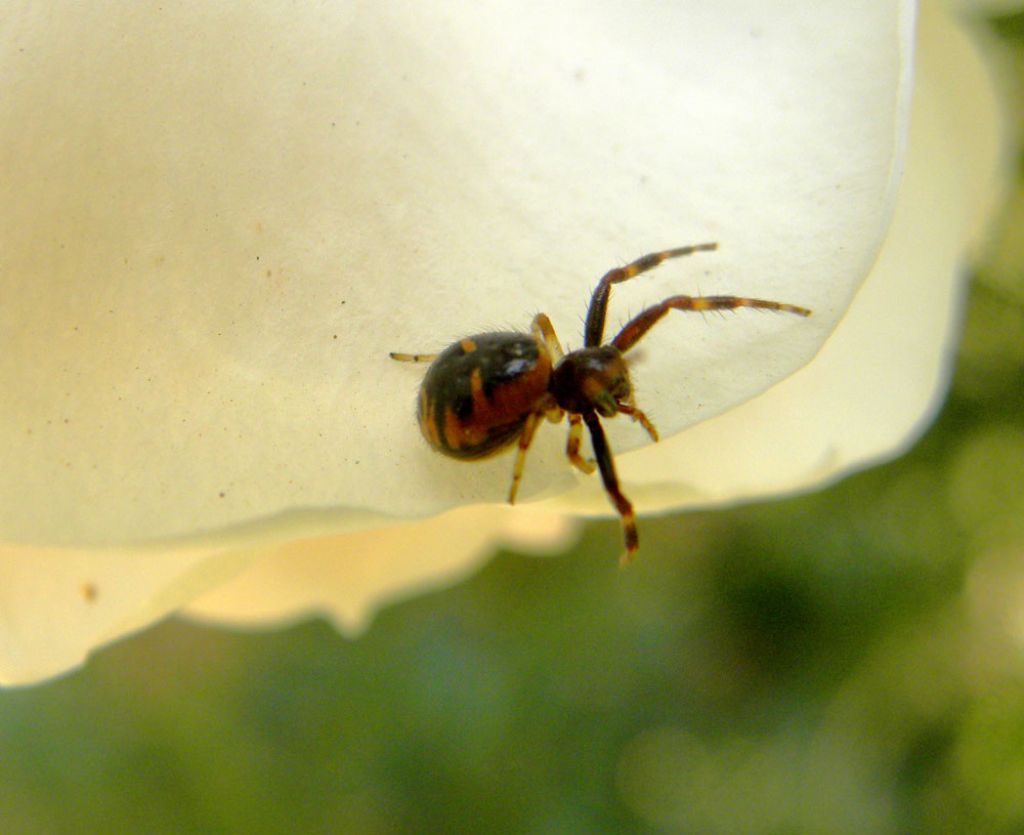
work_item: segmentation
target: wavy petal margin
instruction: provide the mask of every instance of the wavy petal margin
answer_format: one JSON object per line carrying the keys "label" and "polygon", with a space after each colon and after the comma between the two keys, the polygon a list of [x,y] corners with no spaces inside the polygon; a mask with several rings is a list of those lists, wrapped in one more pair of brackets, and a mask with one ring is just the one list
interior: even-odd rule
{"label": "wavy petal margin", "polygon": [[[649,249],[706,239],[720,240],[722,252],[670,268],[616,295],[614,318],[671,292],[732,292],[777,298],[814,307],[811,321],[765,316],[679,322],[652,335],[636,374],[643,402],[669,441],[618,458],[631,492],[649,510],[729,501],[819,483],[904,445],[941,391],[968,228],[991,197],[998,140],[995,101],[970,42],[932,11],[924,15],[908,178],[889,229],[906,133],[912,44],[911,5],[790,4],[767,15],[762,4],[735,2],[701,10],[567,2],[538,15],[494,3],[478,12],[442,3],[302,10],[276,5],[173,10],[147,5],[26,11],[2,37],[4,181],[21,199],[2,211],[0,332],[13,335],[13,349],[0,359],[0,380],[14,396],[0,415],[9,437],[0,478],[0,610],[0,683],[29,683],[74,667],[93,649],[188,604],[197,616],[245,624],[279,622],[314,610],[330,612],[341,628],[357,629],[380,603],[462,577],[496,542],[529,540],[540,550],[565,542],[575,523],[543,509],[467,508],[428,521],[389,526],[380,514],[415,516],[500,498],[507,488],[507,460],[468,467],[428,454],[410,416],[418,375],[385,360],[388,349],[431,350],[471,330],[524,325],[538,308],[550,313],[564,342],[573,342],[590,286],[605,268]],[[547,429],[531,456],[523,495],[546,495],[551,510],[604,511],[603,496],[590,482],[577,487],[561,456],[564,434]],[[972,117],[943,84],[955,59],[960,93],[975,103]],[[841,318],[843,322],[817,359],[781,386],[749,399],[810,361]],[[617,450],[640,444],[628,424],[611,435]],[[893,325],[902,304],[914,311],[914,328]]]}

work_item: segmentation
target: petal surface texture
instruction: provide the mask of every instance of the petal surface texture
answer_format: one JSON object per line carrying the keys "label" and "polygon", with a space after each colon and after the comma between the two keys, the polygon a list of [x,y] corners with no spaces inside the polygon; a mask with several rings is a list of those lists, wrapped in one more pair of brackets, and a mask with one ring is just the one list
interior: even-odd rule
{"label": "petal surface texture", "polygon": [[607,329],[673,293],[751,295],[810,306],[811,319],[744,311],[725,317],[671,316],[642,342],[634,369],[638,400],[666,439],[654,447],[624,418],[607,424],[621,475],[641,510],[701,506],[808,488],[897,451],[917,433],[941,397],[957,324],[958,281],[966,251],[992,203],[1000,139],[995,97],[973,44],[928,4],[921,13],[911,143],[907,144],[914,23],[909,4],[762,4],[735,2],[695,9],[643,4],[554,4],[539,16],[514,4],[380,4],[311,10],[276,4],[169,9],[155,4],[27,7],[0,36],[0,180],[11,199],[0,210],[1,427],[11,441],[0,448],[0,610],[0,683],[28,683],[74,667],[93,649],[189,605],[200,618],[252,626],[326,611],[342,629],[359,629],[380,604],[463,577],[501,541],[541,550],[565,542],[574,526],[556,512],[609,512],[596,478],[577,478],[564,462],[564,426],[540,429],[520,495],[546,501],[526,509],[466,508],[417,524],[394,521],[505,498],[511,463],[506,456],[471,466],[434,455],[422,442],[412,413],[422,368],[390,362],[388,351],[431,351],[474,331],[527,328],[536,311],[549,313],[565,347],[578,347],[588,294],[603,271],[653,249],[714,239],[722,249],[674,262],[614,292]]}
{"label": "petal surface texture", "polygon": [[[30,6],[4,32],[0,135],[5,202],[0,232],[1,331],[10,347],[0,357],[5,445],[0,476],[0,540],[40,545],[117,546],[224,529],[299,510],[422,516],[472,502],[503,500],[509,463],[499,458],[471,466],[436,455],[424,445],[411,414],[423,368],[391,362],[388,351],[434,351],[463,336],[490,329],[526,329],[538,309],[549,313],[565,344],[579,346],[579,324],[590,290],[603,271],[648,251],[712,239],[722,250],[673,262],[614,293],[608,327],[671,293],[727,293],[782,300],[814,309],[811,319],[744,311],[724,317],[677,314],[644,340],[635,381],[665,438],[748,399],[812,359],[874,262],[888,224],[901,162],[913,32],[911,15],[892,3],[713,4],[553,3],[533,11],[516,4],[384,3],[295,7],[289,4],[134,5]],[[543,432],[532,455],[522,497],[571,485],[557,432]],[[609,429],[615,450],[626,451],[644,440],[621,420]]]}

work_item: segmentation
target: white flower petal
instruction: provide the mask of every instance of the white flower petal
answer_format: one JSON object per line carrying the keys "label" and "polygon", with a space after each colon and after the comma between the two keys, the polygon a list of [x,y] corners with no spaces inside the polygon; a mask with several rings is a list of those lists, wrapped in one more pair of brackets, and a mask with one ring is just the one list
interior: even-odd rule
{"label": "white flower petal", "polygon": [[[758,398],[664,442],[618,457],[630,495],[648,510],[711,504],[806,488],[896,452],[913,438],[930,416],[945,387],[950,353],[958,331],[959,280],[964,252],[976,243],[1004,189],[1008,144],[1000,142],[998,108],[978,46],[930,4],[921,19],[918,81],[908,169],[886,245],[848,316],[812,364]],[[581,478],[580,488],[541,506],[609,514],[608,501],[596,478]],[[244,598],[237,607],[223,607],[222,615],[246,623]],[[428,561],[444,560],[445,547],[416,552]]]}
{"label": "white flower petal", "polygon": [[499,507],[460,509],[428,521],[383,527],[359,533],[323,535],[313,539],[266,534],[257,529],[224,541],[134,549],[80,550],[0,546],[0,685],[35,683],[79,666],[92,650],[139,630],[189,604],[187,613],[201,620],[271,626],[316,612],[330,616],[340,629],[353,633],[365,627],[377,608],[410,594],[449,584],[468,575],[502,543],[527,551],[549,552],[565,547],[579,526],[572,518],[547,512]]}
{"label": "white flower petal", "polygon": [[249,570],[190,604],[183,612],[196,619],[240,626],[274,627],[311,614],[328,614],[340,630],[352,635],[364,629],[378,609],[399,599],[453,584],[474,572],[499,544],[510,544],[521,550],[549,553],[565,546],[579,525],[568,516],[534,510],[495,506],[458,509],[426,521],[367,531],[290,542],[265,552]]}
{"label": "white flower petal", "polygon": [[95,647],[101,646],[153,623],[211,586],[219,585],[253,558],[249,553],[231,551],[208,544],[170,549],[100,551],[0,546],[0,685],[33,683],[77,667]]}
{"label": "white flower petal", "polygon": [[[194,535],[178,544],[102,551],[4,546],[0,552],[0,682],[33,681],[78,663],[88,649],[117,638],[221,585],[194,609],[202,617],[256,623],[327,610],[345,628],[357,628],[378,604],[472,570],[489,528],[547,519],[552,541],[563,534],[553,517],[482,507],[360,538],[338,533],[381,525],[362,507],[421,514],[479,498],[502,499],[511,462],[504,458],[474,468],[439,458],[424,448],[411,417],[418,370],[384,361],[388,349],[428,349],[487,326],[523,328],[538,308],[550,313],[564,342],[578,342],[578,318],[600,271],[651,248],[717,238],[722,251],[665,267],[615,295],[610,326],[669,292],[753,293],[815,308],[811,321],[745,313],[723,322],[679,321],[658,329],[636,368],[642,400],[666,435],[749,397],[809,358],[867,270],[886,225],[898,165],[910,17],[889,5],[791,4],[770,14],[759,3],[699,9],[565,5],[538,17],[516,7],[376,6],[373,11],[135,6],[130,16],[105,6],[66,11],[56,26],[47,10],[31,10],[2,36],[0,146],[16,164],[0,169],[0,181],[23,199],[0,210],[0,333],[13,334],[13,349],[0,356],[0,381],[14,396],[0,409],[0,425],[17,440],[0,459],[0,538],[55,544],[114,543],[184,533]],[[866,427],[831,407],[831,394],[854,405],[864,389],[815,370],[664,443],[620,457],[632,495],[646,508],[723,500],[832,477],[826,458],[839,468],[885,453],[907,438],[944,374],[936,352],[913,339],[904,372],[925,376],[908,394],[894,373],[876,381],[895,396],[898,418]],[[963,221],[990,197],[992,99],[971,55],[951,55],[962,101],[925,64],[922,91],[950,143],[931,198],[959,204],[959,219],[926,205],[935,227],[896,221],[922,237],[911,252],[946,241],[932,268],[948,279],[963,239]],[[561,451],[564,434],[545,430],[528,464],[528,493],[572,482]],[[923,334],[941,332],[956,293],[946,279],[928,293],[942,302],[914,322]],[[828,363],[845,374],[888,368],[886,352]],[[582,508],[607,510],[594,478],[569,501]],[[891,322],[875,323],[871,308],[848,317],[891,327],[834,340],[883,339],[892,336]],[[805,443],[793,409],[822,409]],[[617,451],[641,441],[627,422],[612,435]],[[368,542],[387,571],[352,559]],[[305,577],[282,573],[284,554],[304,566]],[[779,422],[779,433],[752,432],[751,421]],[[974,171],[948,190],[943,175]],[[328,571],[332,559],[348,565],[345,577]]]}
{"label": "white flower petal", "polygon": [[[878,260],[848,313],[813,362],[761,396],[662,443],[619,457],[619,471],[641,509],[651,511],[717,504],[811,488],[899,452],[912,442],[929,422],[944,396],[959,333],[965,257],[981,234],[1005,190],[1008,156],[990,76],[975,43],[931,3],[922,12],[908,163],[891,228]],[[607,500],[599,486],[583,480],[577,490],[547,503],[554,509],[608,513]]]}
{"label": "white flower petal", "polygon": [[[723,250],[676,263],[615,294],[611,322],[671,292],[726,292],[774,298],[814,308],[812,320],[742,312],[720,323],[679,316],[647,338],[638,378],[665,436],[743,401],[805,363],[818,350],[873,260],[885,230],[898,161],[912,28],[908,3],[585,4],[566,0],[536,8],[512,2],[297,6],[99,4],[29,7],[4,30],[0,147],[5,148],[3,216],[0,326],[12,349],[0,354],[0,386],[12,395],[0,416],[9,444],[0,467],[0,539],[40,544],[115,545],[227,528],[302,508],[337,509],[339,525],[355,511],[423,515],[473,501],[502,500],[508,465],[501,459],[469,468],[427,450],[410,415],[420,370],[390,362],[389,349],[431,350],[469,332],[497,326],[525,328],[536,309],[548,311],[566,342],[573,342],[589,289],[603,270],[647,250],[713,238]],[[545,434],[531,459],[523,496],[570,480],[553,432]],[[619,449],[639,442],[627,427],[613,427]]]}

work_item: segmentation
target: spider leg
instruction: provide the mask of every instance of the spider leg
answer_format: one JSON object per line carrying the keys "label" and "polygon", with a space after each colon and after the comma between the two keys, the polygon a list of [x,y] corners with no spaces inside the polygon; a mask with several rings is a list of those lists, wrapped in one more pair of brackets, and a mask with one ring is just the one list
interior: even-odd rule
{"label": "spider leg", "polygon": [[742,307],[757,308],[791,313],[805,317],[811,315],[811,311],[803,307],[772,301],[736,296],[695,296],[677,295],[668,298],[656,305],[647,308],[627,323],[610,343],[624,353],[632,347],[663,317],[672,309],[686,311],[731,310]]}
{"label": "spider leg", "polygon": [[585,324],[585,347],[595,347],[602,344],[607,308],[612,284],[620,283],[652,269],[668,259],[684,256],[701,251],[711,251],[717,249],[718,243],[702,243],[648,254],[622,267],[615,268],[607,272],[600,280],[591,297]]}
{"label": "spider leg", "polygon": [[508,504],[515,504],[515,502],[523,472],[527,452],[532,442],[535,433],[540,423],[542,413],[532,412],[525,420],[522,431],[519,437],[518,448],[513,471],[513,477],[508,498]]}
{"label": "spider leg", "polygon": [[634,420],[640,423],[654,442],[658,442],[659,438],[657,430],[647,417],[643,411],[632,405],[620,403],[616,406],[619,413],[626,414]]}
{"label": "spider leg", "polygon": [[620,557],[620,565],[625,566],[632,562],[638,550],[638,536],[634,511],[631,502],[621,492],[611,452],[598,416],[594,411],[581,415],[590,432],[594,451],[605,489],[621,518],[624,531],[625,551]]}
{"label": "spider leg", "polygon": [[390,352],[389,355],[393,360],[404,362],[409,362],[422,363],[431,362],[436,358],[437,354],[414,354],[394,352]]}
{"label": "spider leg", "polygon": [[547,347],[553,365],[563,358],[564,352],[548,316],[540,312],[535,317],[531,326],[531,330],[535,338]]}
{"label": "spider leg", "polygon": [[580,415],[570,413],[568,418],[570,426],[566,450],[567,457],[576,468],[587,474],[592,474],[595,469],[594,463],[580,456],[580,449],[582,438],[583,423]]}

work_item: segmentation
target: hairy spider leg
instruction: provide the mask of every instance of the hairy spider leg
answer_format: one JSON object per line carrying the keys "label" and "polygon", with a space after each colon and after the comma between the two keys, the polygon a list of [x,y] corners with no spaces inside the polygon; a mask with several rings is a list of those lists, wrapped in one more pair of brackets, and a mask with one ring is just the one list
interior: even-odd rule
{"label": "hairy spider leg", "polygon": [[580,451],[582,441],[583,421],[579,414],[570,413],[568,419],[570,424],[566,450],[566,454],[570,462],[578,469],[587,474],[592,474],[595,469],[594,464],[581,456]]}
{"label": "hairy spider leg", "polygon": [[531,331],[536,339],[546,346],[553,366],[564,357],[564,352],[548,316],[543,313],[537,313],[531,325]]}
{"label": "hairy spider leg", "polygon": [[634,346],[654,325],[672,309],[686,311],[732,310],[743,307],[747,307],[792,313],[804,317],[811,315],[811,311],[803,307],[772,301],[751,298],[731,296],[697,296],[676,295],[668,298],[656,305],[647,308],[628,322],[610,343],[624,353]]}
{"label": "hairy spider leg", "polygon": [[655,427],[647,417],[643,411],[630,404],[617,403],[617,411],[630,417],[634,420],[640,423],[654,442],[658,442],[659,436]]}
{"label": "hairy spider leg", "polygon": [[390,352],[389,355],[393,360],[404,362],[424,363],[431,362],[439,355],[435,354],[414,354],[395,352]]}
{"label": "hairy spider leg", "polygon": [[624,533],[625,551],[620,557],[620,565],[625,566],[632,562],[638,550],[638,536],[635,515],[632,504],[623,494],[620,488],[611,452],[597,412],[583,413],[582,417],[589,430],[595,455],[605,489],[621,518]]}
{"label": "hairy spider leg", "polygon": [[518,442],[518,448],[513,471],[513,477],[508,498],[508,504],[514,504],[522,477],[527,452],[532,442],[535,433],[540,423],[542,412],[533,412],[526,417]]}
{"label": "hairy spider leg", "polygon": [[717,249],[718,243],[702,243],[648,254],[622,267],[615,268],[607,272],[600,280],[593,293],[588,309],[585,326],[585,347],[595,347],[602,344],[608,302],[610,295],[611,285],[623,282],[652,269],[668,259],[685,256],[702,251],[712,251]]}

